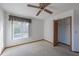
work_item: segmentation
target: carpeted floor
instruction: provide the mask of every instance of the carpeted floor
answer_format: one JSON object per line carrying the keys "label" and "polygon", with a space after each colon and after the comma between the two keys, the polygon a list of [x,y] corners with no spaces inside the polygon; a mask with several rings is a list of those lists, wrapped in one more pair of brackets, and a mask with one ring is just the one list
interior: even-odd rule
{"label": "carpeted floor", "polygon": [[26,44],[14,47],[8,48],[5,50],[1,56],[72,56],[79,55],[79,53],[75,53],[70,51],[67,47],[62,46],[58,46],[54,47],[53,46],[52,44],[48,42],[43,40],[44,41],[40,41],[33,43]]}

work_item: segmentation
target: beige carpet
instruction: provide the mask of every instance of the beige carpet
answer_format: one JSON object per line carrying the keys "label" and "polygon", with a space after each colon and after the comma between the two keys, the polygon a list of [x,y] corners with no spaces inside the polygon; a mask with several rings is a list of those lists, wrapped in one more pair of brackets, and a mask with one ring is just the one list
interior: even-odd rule
{"label": "beige carpet", "polygon": [[52,44],[48,42],[43,40],[44,41],[40,41],[33,43],[26,44],[14,47],[6,49],[3,53],[2,56],[70,56],[79,55],[79,53],[75,53],[70,51],[67,47],[61,46],[53,47],[53,45]]}

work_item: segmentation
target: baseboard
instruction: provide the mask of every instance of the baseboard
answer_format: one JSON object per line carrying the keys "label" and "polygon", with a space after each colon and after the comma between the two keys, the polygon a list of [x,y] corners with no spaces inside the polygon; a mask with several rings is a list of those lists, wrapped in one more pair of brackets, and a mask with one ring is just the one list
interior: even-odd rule
{"label": "baseboard", "polygon": [[1,55],[2,55],[4,51],[6,48],[2,49],[0,56]]}
{"label": "baseboard", "polygon": [[41,39],[43,40],[53,44],[53,42],[51,42],[45,39]]}
{"label": "baseboard", "polygon": [[41,41],[43,40],[53,44],[53,43],[47,40],[43,39],[39,40],[38,40],[25,43],[20,44],[7,47],[5,48],[9,48],[21,45],[32,43],[36,42]]}
{"label": "baseboard", "polygon": [[40,40],[39,40],[28,42],[15,45],[7,47],[5,48],[9,48],[22,45],[32,43],[44,40],[42,39]]}
{"label": "baseboard", "polygon": [[69,46],[68,44],[62,42],[58,42],[58,43],[63,44]]}
{"label": "baseboard", "polygon": [[[60,43],[69,47],[71,46],[69,45],[61,42],[57,42]],[[51,42],[45,39],[43,39],[43,40],[53,44],[53,42]],[[54,47],[55,47],[55,46],[54,45]]]}
{"label": "baseboard", "polygon": [[59,42],[57,42],[64,45],[69,47],[71,46],[65,43]]}

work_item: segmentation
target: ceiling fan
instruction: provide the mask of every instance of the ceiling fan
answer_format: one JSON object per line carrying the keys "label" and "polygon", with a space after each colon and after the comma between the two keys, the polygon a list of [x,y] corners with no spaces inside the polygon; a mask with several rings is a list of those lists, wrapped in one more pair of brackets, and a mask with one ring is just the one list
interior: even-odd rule
{"label": "ceiling fan", "polygon": [[52,14],[53,12],[45,8],[49,5],[51,4],[49,3],[39,3],[39,6],[31,5],[32,4],[27,4],[28,7],[31,7],[40,9],[36,15],[37,16],[43,11],[48,12],[46,13]]}

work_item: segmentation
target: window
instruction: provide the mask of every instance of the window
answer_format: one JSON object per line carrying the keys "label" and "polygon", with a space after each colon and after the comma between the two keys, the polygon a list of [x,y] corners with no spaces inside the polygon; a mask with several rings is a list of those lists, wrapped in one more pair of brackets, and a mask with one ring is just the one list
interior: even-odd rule
{"label": "window", "polygon": [[13,29],[12,27],[13,31],[13,40],[21,39],[25,38],[29,38],[29,23],[27,22],[13,21],[13,27],[12,25]]}
{"label": "window", "polygon": [[12,39],[15,40],[26,38],[29,38],[29,26],[31,22],[31,19],[26,18],[22,17],[15,16],[9,15],[9,21],[11,21],[12,27]]}

